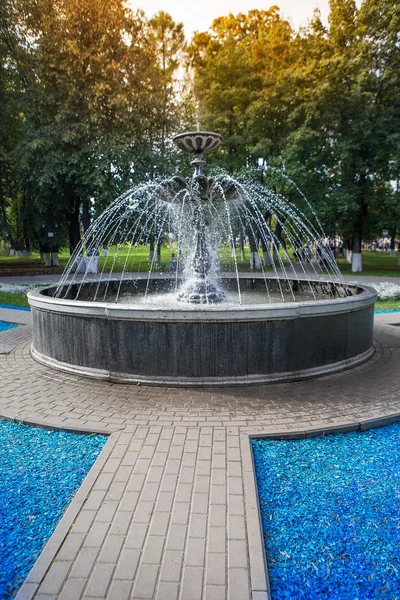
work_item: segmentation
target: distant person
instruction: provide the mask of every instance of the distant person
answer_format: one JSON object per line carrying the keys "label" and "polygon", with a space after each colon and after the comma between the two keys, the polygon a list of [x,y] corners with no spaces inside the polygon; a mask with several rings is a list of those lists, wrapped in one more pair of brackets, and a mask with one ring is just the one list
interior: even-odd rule
{"label": "distant person", "polygon": [[175,273],[177,270],[178,263],[176,255],[173,253],[172,253],[170,262],[169,271],[171,273]]}
{"label": "distant person", "polygon": [[309,244],[307,244],[303,249],[302,253],[302,257],[304,261],[308,263],[311,261],[311,257],[312,255],[311,250],[309,246]]}

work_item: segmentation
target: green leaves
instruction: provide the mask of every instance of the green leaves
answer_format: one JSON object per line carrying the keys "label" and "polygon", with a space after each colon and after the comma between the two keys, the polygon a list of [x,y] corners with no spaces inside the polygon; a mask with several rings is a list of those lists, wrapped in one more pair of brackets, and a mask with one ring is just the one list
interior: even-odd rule
{"label": "green leaves", "polygon": [[[353,0],[330,0],[329,28],[325,28],[317,11],[307,27],[296,33],[275,7],[215,19],[208,32],[196,33],[187,47],[182,26],[163,11],[148,20],[142,11],[131,12],[121,0],[5,0],[0,8],[0,237],[23,239],[22,228],[37,246],[43,210],[48,221],[63,222],[63,232],[68,230],[71,247],[79,241],[82,219],[86,224],[124,190],[138,182],[188,169],[186,159],[171,146],[170,137],[181,129],[202,128],[220,131],[225,142],[208,161],[229,171],[256,169],[259,163],[281,167],[292,177],[319,211],[327,228],[351,237],[355,225],[364,227],[369,234],[400,224],[397,182],[400,177],[400,49],[399,45],[400,9],[397,0],[365,0],[359,9]],[[39,223],[28,226],[27,206],[32,206]],[[181,77],[183,63],[187,66],[186,79]]]}
{"label": "green leaves", "polygon": [[20,80],[17,67],[22,62],[29,67],[27,83],[21,90],[23,101],[22,124],[18,123],[18,138],[13,145],[16,162],[16,178],[21,192],[37,208],[38,220],[36,238],[40,237],[40,222],[46,212],[46,222],[61,221],[67,226],[71,250],[80,240],[80,212],[86,227],[90,221],[90,209],[96,214],[131,184],[170,170],[177,152],[170,150],[168,139],[179,127],[179,112],[177,104],[176,73],[185,42],[182,25],[175,23],[169,15],[161,12],[149,22],[141,11],[134,13],[125,8],[122,0],[55,0],[37,0],[33,10],[28,0],[7,0],[14,8],[9,25],[10,31],[15,32],[14,44],[17,49],[11,63],[15,65],[13,82]]}
{"label": "green leaves", "polygon": [[[329,233],[336,232],[351,238],[356,228],[359,245],[362,226],[367,227],[368,236],[381,227],[380,209],[375,204],[385,198],[384,205],[393,197],[393,181],[399,179],[399,143],[396,132],[400,130],[399,114],[400,62],[398,36],[400,29],[400,9],[396,0],[365,0],[359,10],[353,0],[331,0],[328,30],[323,26],[317,12],[308,27],[296,34],[275,8],[265,11],[251,11],[246,15],[222,17],[214,22],[209,32],[196,34],[188,50],[190,64],[194,70],[194,92],[197,98],[202,126],[218,129],[227,139],[219,152],[218,163],[235,171],[245,164],[256,166],[259,160],[267,164],[279,165],[295,180],[319,211]],[[399,210],[391,211],[392,224],[395,228],[400,221]]]}

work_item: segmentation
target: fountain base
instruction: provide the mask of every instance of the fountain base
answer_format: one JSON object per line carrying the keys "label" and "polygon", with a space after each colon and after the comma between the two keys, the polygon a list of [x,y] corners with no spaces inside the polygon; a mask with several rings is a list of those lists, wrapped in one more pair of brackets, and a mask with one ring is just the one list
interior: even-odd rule
{"label": "fountain base", "polygon": [[[376,291],[367,288],[351,285],[347,287],[348,297],[333,297],[332,292],[324,300],[236,306],[221,304],[211,306],[182,304],[177,308],[163,308],[136,303],[96,302],[90,300],[92,289],[97,290],[96,282],[81,286],[82,300],[53,298],[54,288],[30,291],[28,295],[32,309],[33,329],[32,357],[42,363],[67,372],[120,382],[183,386],[223,386],[297,380],[350,368],[368,359],[373,353],[373,322]],[[265,284],[263,280],[241,278],[241,286],[262,289]],[[338,284],[316,281],[314,285],[323,293]],[[134,280],[125,284],[137,284],[137,293],[146,288],[146,280]],[[118,289],[120,282],[112,280],[107,283],[107,290]],[[224,279],[224,287],[236,286],[236,280]],[[270,281],[284,293],[280,280]],[[75,294],[77,289],[71,288],[71,294]],[[153,281],[155,286],[161,282]]]}
{"label": "fountain base", "polygon": [[192,304],[217,304],[226,302],[226,295],[214,282],[201,278],[191,278],[184,285],[178,295],[178,299],[180,302]]}

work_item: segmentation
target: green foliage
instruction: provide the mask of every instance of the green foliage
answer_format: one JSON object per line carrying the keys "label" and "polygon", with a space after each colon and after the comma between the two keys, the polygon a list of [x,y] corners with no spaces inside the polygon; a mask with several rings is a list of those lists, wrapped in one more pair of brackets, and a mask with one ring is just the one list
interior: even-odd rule
{"label": "green foliage", "polygon": [[287,93],[281,73],[287,67],[292,50],[291,41],[294,34],[288,22],[281,19],[277,8],[273,7],[268,11],[253,10],[246,15],[222,17],[213,22],[210,32],[196,34],[188,50],[188,61],[194,72],[193,90],[198,104],[198,117],[202,128],[214,129],[224,134],[224,145],[221,149],[218,164],[231,171],[239,169],[245,165],[256,164],[256,160],[260,154],[279,151],[282,132],[286,126],[285,102]]}
{"label": "green foliage", "polygon": [[24,85],[26,81],[21,54],[18,50],[17,25],[18,20],[15,9],[11,0],[5,0],[0,6],[0,238],[12,245],[16,245],[15,232],[8,218],[8,213],[13,200],[18,194],[16,182],[13,171],[14,163],[13,151],[21,138],[21,127],[22,117],[19,109]]}
{"label": "green foliage", "polygon": [[[42,249],[48,231],[56,232],[56,245],[64,244],[67,238],[72,251],[81,238],[81,226],[86,230],[92,218],[124,190],[138,182],[172,169],[176,154],[169,146],[168,137],[179,128],[179,113],[176,104],[177,90],[175,77],[184,43],[183,28],[163,12],[148,21],[142,11],[134,13],[126,8],[121,0],[38,0],[34,5],[26,0],[7,0],[15,9],[6,23],[11,32],[17,32],[12,48],[4,59],[21,87],[20,117],[16,138],[11,146],[15,164],[14,178],[25,205],[30,205],[37,218],[33,233],[26,224],[31,215],[19,210],[18,217],[12,216],[0,193],[0,210],[4,227],[11,228],[22,220],[31,245]],[[6,98],[7,108],[17,106],[13,98]],[[19,67],[23,55],[24,78]],[[19,226],[18,240],[22,230]]]}
{"label": "green foliage", "polygon": [[[385,277],[400,277],[400,266],[398,266],[398,259],[400,255],[392,258],[388,252],[374,251],[365,251],[363,254],[363,274],[365,275]],[[343,274],[350,274],[350,266],[344,258],[339,258],[337,262],[340,269]]]}
{"label": "green foliage", "polygon": [[0,291],[0,304],[7,304],[15,306],[29,307],[28,299],[26,294],[12,294]]}
{"label": "green foliage", "polygon": [[[248,172],[295,203],[302,202],[302,196],[288,180],[293,179],[316,209],[328,234],[341,233],[358,252],[362,237],[374,237],[387,228],[393,238],[400,225],[399,181],[400,177],[400,8],[398,0],[364,0],[358,9],[354,0],[330,0],[329,27],[323,25],[317,10],[307,26],[296,32],[276,7],[217,18],[207,32],[198,32],[186,47],[183,27],[163,11],[149,20],[142,11],[132,12],[122,0],[4,0],[0,7],[0,236],[17,249],[46,249],[48,231],[55,232],[54,245],[74,248],[91,222],[116,196],[136,183],[178,171],[188,175],[187,159],[171,145],[172,134],[195,126],[221,132],[225,141],[208,162],[232,172]],[[184,79],[179,77],[184,62],[188,68]]]}
{"label": "green foliage", "polygon": [[[214,22],[209,32],[196,34],[188,51],[190,64],[194,72],[193,87],[202,123],[223,131],[227,137],[225,150],[221,150],[218,162],[232,170],[256,164],[258,159],[264,165],[281,168],[286,176],[293,178],[318,211],[327,234],[339,233],[353,242],[353,250],[360,253],[362,234],[370,236],[381,234],[382,227],[388,228],[394,236],[400,223],[399,189],[400,73],[400,48],[398,42],[400,27],[400,9],[397,0],[364,0],[359,10],[353,0],[330,0],[329,28],[323,27],[317,10],[307,27],[296,34],[275,8],[265,11],[251,11],[246,15],[223,17]],[[267,170],[267,179],[279,190],[280,183]]]}
{"label": "green foliage", "polygon": [[400,301],[398,300],[386,300],[382,301],[377,301],[374,306],[375,310],[383,310],[400,309]]}

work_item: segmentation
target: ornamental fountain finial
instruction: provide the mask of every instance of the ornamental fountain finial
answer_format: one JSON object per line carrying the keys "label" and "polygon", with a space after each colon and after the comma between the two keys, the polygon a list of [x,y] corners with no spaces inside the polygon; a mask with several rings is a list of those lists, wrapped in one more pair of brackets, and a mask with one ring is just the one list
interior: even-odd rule
{"label": "ornamental fountain finial", "polygon": [[193,132],[184,132],[173,137],[173,141],[178,147],[180,149],[189,154],[193,154],[195,159],[191,161],[191,165],[195,167],[195,176],[203,176],[202,166],[207,163],[206,162],[203,156],[205,152],[209,152],[215,150],[220,144],[222,140],[222,136],[216,132],[195,131]]}

